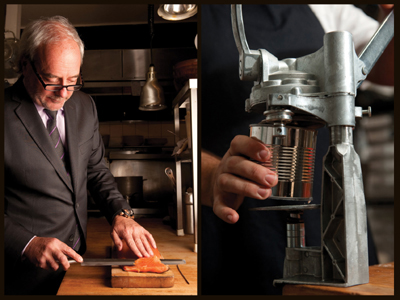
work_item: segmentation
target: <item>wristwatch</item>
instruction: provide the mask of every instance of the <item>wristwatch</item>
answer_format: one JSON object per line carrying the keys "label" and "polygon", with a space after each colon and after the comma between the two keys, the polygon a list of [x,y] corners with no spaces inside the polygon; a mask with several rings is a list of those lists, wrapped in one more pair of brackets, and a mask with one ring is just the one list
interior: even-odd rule
{"label": "wristwatch", "polygon": [[126,209],[122,209],[120,213],[119,214],[119,215],[127,218],[134,219],[134,209],[129,209],[131,210]]}

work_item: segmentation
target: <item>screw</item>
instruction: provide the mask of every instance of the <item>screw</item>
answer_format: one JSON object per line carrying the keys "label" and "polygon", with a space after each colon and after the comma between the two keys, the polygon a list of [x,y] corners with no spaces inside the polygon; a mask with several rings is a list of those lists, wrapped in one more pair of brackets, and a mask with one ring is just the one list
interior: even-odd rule
{"label": "screw", "polygon": [[367,71],[363,66],[362,71],[362,73],[363,75],[367,75],[368,72]]}
{"label": "screw", "polygon": [[368,108],[366,110],[362,110],[362,114],[364,115],[368,115],[366,116],[371,117],[372,113],[371,107],[369,105]]}
{"label": "screw", "polygon": [[283,98],[282,94],[281,96],[280,94],[277,98],[278,100],[282,100]]}

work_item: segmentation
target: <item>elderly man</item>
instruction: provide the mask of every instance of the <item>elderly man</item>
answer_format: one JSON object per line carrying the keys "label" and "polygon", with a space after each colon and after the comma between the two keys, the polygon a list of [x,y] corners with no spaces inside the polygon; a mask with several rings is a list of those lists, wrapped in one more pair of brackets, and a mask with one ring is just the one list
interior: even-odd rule
{"label": "elderly man", "polygon": [[87,188],[111,225],[111,236],[115,244],[122,250],[122,239],[126,242],[134,253],[140,257],[153,255],[152,247],[156,248],[155,241],[150,233],[134,221],[131,209],[118,190],[113,177],[103,161],[104,147],[98,129],[98,122],[95,104],[91,97],[79,91],[83,84],[80,72],[84,50],[84,46],[75,29],[64,17],[57,16],[50,18],[43,18],[33,22],[25,28],[20,43],[20,56],[19,65],[22,75],[15,85],[5,91],[5,211],[4,215],[5,233],[5,294],[55,294],[66,271],[69,267],[68,257],[80,262],[86,249],[87,201]]}

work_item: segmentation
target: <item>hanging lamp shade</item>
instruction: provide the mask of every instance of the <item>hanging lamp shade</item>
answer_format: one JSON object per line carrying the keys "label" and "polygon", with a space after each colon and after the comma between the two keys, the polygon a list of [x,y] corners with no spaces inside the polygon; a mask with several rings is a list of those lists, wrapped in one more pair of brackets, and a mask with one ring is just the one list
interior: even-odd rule
{"label": "hanging lamp shade", "polygon": [[162,110],[166,108],[163,90],[158,81],[156,77],[155,67],[152,63],[147,74],[147,78],[146,82],[141,91],[140,99],[140,103],[139,110],[146,111],[155,111]]}
{"label": "hanging lamp shade", "polygon": [[197,4],[161,4],[157,12],[159,16],[166,20],[175,21],[186,19],[191,17],[197,13]]}

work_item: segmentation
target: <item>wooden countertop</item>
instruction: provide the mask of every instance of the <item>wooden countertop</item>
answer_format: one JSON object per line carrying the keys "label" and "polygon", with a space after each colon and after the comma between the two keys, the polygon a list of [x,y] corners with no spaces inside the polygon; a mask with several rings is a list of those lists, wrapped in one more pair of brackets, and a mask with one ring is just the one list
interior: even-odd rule
{"label": "wooden countertop", "polygon": [[283,295],[394,295],[394,262],[391,263],[369,266],[369,277],[370,275],[369,283],[365,284],[348,287],[342,288],[344,287],[321,286],[315,285],[292,285],[288,284],[283,287]]}
{"label": "wooden countertop", "polygon": [[[83,267],[78,264],[71,264],[70,268],[67,272],[59,289],[57,295],[197,295],[197,253],[193,252],[194,246],[194,235],[177,236],[175,231],[169,226],[163,224],[162,219],[158,218],[138,218],[136,221],[149,231],[153,236],[157,243],[157,247],[164,258],[168,258],[185,259],[187,263],[178,267],[189,282],[188,285],[174,264],[170,266],[174,274],[175,282],[173,288],[111,288],[111,267]],[[87,229],[88,235],[88,248],[83,258],[109,258],[111,255],[111,247],[112,241],[110,235],[110,226],[104,217],[96,218],[91,217],[88,221],[88,225]]]}

